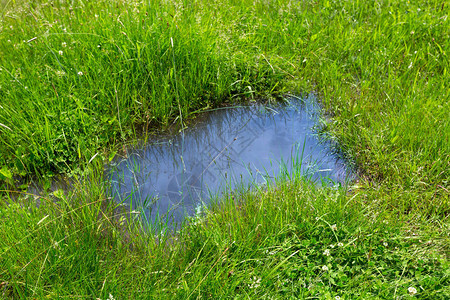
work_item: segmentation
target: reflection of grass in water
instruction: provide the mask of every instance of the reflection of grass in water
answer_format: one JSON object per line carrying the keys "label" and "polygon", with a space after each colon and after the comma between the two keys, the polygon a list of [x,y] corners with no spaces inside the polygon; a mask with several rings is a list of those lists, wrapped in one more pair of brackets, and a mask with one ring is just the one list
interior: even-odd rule
{"label": "reflection of grass in water", "polygon": [[[138,212],[138,214],[134,214],[133,220],[133,224],[139,225],[143,231],[159,232],[170,223],[170,211],[160,214],[157,204],[158,200],[158,196],[146,195],[142,195],[140,184],[145,184],[146,180],[138,179],[138,177],[142,176],[142,157],[140,157],[139,153],[133,153],[131,163],[129,158],[111,169],[110,172],[111,176],[117,178],[115,181],[108,181],[104,184],[111,187],[111,193],[114,200],[121,205],[133,216],[133,212]],[[125,177],[125,173],[132,175],[131,181],[132,185],[131,187],[126,185]],[[123,196],[123,190],[127,191],[125,196]],[[153,212],[157,217],[151,218]],[[125,162],[127,171],[123,169]],[[122,170],[120,173],[118,167],[121,166]],[[134,159],[137,155],[141,159]],[[147,174],[146,177],[151,176],[151,174]]]}
{"label": "reflection of grass in water", "polygon": [[[183,201],[169,205],[168,210],[163,212],[159,211],[158,201],[171,201],[168,199],[161,199],[146,195],[142,195],[140,185],[146,183],[137,179],[139,168],[137,160],[132,159],[132,165],[128,167],[134,180],[134,188],[129,192],[127,197],[121,200],[121,203],[127,203],[130,211],[139,211],[138,219],[144,229],[153,232],[160,232],[171,231],[178,228],[185,218],[187,222],[192,222],[193,218],[197,222],[199,218],[198,208],[206,209],[210,205],[203,202],[213,203],[218,199],[219,195],[235,192],[241,193],[255,189],[259,190],[262,188],[275,184],[277,180],[286,181],[294,181],[300,178],[306,178],[312,181],[312,176],[319,171],[314,164],[304,165],[303,158],[306,141],[305,139],[302,149],[298,144],[292,149],[292,157],[287,161],[282,159],[277,162],[271,162],[270,170],[268,169],[261,170],[255,169],[251,166],[241,162],[245,167],[247,174],[235,174],[231,168],[227,177],[223,178],[221,183],[212,192],[207,186],[201,187],[202,191],[198,204],[191,197],[191,193],[196,193],[186,180],[182,178],[177,182],[180,189],[179,193]],[[236,139],[233,139],[218,152],[210,161],[198,176],[200,180],[205,172],[215,163],[218,158],[224,155],[224,153]],[[185,214],[183,218],[180,214],[175,220],[174,213],[186,212],[186,196],[194,202],[192,204],[196,211],[196,215],[192,216]],[[183,166],[182,176],[191,176]],[[278,169],[277,175],[273,170]],[[210,197],[201,198],[206,195]]]}

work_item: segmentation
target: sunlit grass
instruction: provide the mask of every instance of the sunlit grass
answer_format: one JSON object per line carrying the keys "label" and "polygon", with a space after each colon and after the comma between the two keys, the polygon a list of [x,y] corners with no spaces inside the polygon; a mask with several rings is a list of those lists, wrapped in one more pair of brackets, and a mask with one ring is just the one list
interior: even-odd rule
{"label": "sunlit grass", "polygon": [[3,295],[15,297],[34,297],[66,295],[107,298],[110,293],[117,298],[156,298],[221,297],[238,295],[256,297],[305,297],[309,296],[355,298],[407,296],[409,287],[415,288],[422,298],[444,299],[448,289],[448,261],[443,254],[447,246],[444,232],[448,232],[448,225],[435,218],[429,219],[427,223],[408,223],[408,218],[395,216],[386,211],[378,211],[373,199],[366,199],[366,204],[354,196],[350,198],[346,188],[321,188],[297,176],[291,183],[281,179],[277,184],[249,192],[232,192],[215,208],[206,210],[175,233],[146,234],[137,223],[132,222],[139,214],[103,206],[107,202],[97,185],[92,183],[89,193],[75,189],[72,194],[56,193],[42,200],[40,208],[36,208],[32,197],[23,202],[2,208],[1,240]]}
{"label": "sunlit grass", "polygon": [[[183,1],[154,1],[144,3],[131,1],[0,1],[0,183],[7,188],[18,183],[15,176],[69,174],[81,181],[72,190],[42,197],[38,208],[34,197],[25,195],[13,201],[4,191],[0,205],[0,296],[14,298],[77,297],[86,298],[276,298],[369,299],[400,298],[449,299],[448,231],[450,161],[449,36],[448,3],[440,1]],[[147,132],[189,119],[192,113],[237,100],[279,95],[289,91],[295,93],[315,91],[325,109],[327,121],[323,131],[356,166],[360,179],[348,187],[320,188],[298,176],[280,179],[274,187],[227,194],[221,203],[172,235],[148,235],[133,221],[139,214],[115,208],[106,197],[102,168],[126,142],[146,137]]]}
{"label": "sunlit grass", "polygon": [[0,73],[2,106],[0,117],[2,125],[1,148],[2,154],[0,163],[12,174],[36,173],[46,175],[62,172],[80,172],[80,162],[87,162],[99,151],[98,159],[104,158],[105,150],[136,136],[136,132],[163,126],[174,120],[180,121],[194,110],[218,105],[234,97],[241,98],[269,88],[272,93],[277,92],[276,84],[280,74],[272,70],[266,62],[262,65],[248,64],[248,56],[255,57],[254,51],[248,47],[235,51],[236,45],[227,43],[228,36],[218,19],[213,19],[214,11],[203,9],[194,3],[178,3],[159,5],[157,1],[142,3],[105,1],[92,3],[58,3],[44,2],[38,5],[29,3],[6,7],[2,22]]}

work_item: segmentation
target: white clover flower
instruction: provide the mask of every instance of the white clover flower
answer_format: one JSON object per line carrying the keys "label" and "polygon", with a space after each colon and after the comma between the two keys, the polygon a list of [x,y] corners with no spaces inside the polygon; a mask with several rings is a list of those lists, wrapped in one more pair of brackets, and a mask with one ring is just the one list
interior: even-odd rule
{"label": "white clover flower", "polygon": [[334,223],[331,227],[332,230],[337,231],[337,225],[335,224]]}
{"label": "white clover flower", "polygon": [[341,299],[340,296],[335,296],[335,300],[340,300]]}
{"label": "white clover flower", "polygon": [[324,271],[328,271],[329,270],[327,266],[325,265],[323,266],[322,267],[323,272]]}
{"label": "white clover flower", "polygon": [[62,45],[62,47],[67,47],[67,43],[65,42],[63,42]]}
{"label": "white clover flower", "polygon": [[258,277],[254,276],[252,281],[253,281],[250,285],[249,283],[249,287],[253,289],[254,288],[258,288],[260,286],[261,278],[256,278]]}
{"label": "white clover flower", "polygon": [[412,287],[410,287],[409,286],[408,291],[410,295],[415,295],[417,292],[416,288]]}
{"label": "white clover flower", "polygon": [[326,249],[323,253],[323,255],[330,256],[330,252],[329,249]]}
{"label": "white clover flower", "polygon": [[79,71],[77,74],[80,76],[84,75],[83,74],[83,72]]}
{"label": "white clover flower", "polygon": [[388,245],[388,243],[387,242],[383,242],[383,246],[387,247]]}
{"label": "white clover flower", "polygon": [[343,245],[344,244],[340,242],[338,243],[337,244],[338,247],[342,247]]}
{"label": "white clover flower", "polygon": [[63,55],[63,51],[59,50],[61,51],[58,51],[58,53],[61,57]]}

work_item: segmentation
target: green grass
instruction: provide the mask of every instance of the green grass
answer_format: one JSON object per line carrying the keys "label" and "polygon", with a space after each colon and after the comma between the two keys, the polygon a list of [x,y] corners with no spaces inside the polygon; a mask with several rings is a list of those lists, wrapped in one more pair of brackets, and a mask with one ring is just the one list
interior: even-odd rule
{"label": "green grass", "polygon": [[449,292],[449,264],[444,254],[448,246],[445,236],[449,226],[434,218],[412,224],[406,216],[401,217],[377,210],[376,205],[364,203],[356,196],[349,199],[348,190],[340,188],[320,188],[297,177],[293,182],[282,181],[267,190],[230,194],[217,209],[207,212],[173,235],[148,235],[140,233],[136,223],[122,224],[124,215],[102,206],[101,189],[91,189],[89,193],[76,190],[71,194],[55,193],[60,200],[56,205],[50,198],[42,200],[40,209],[35,208],[35,198],[31,197],[21,205],[16,204],[2,210],[1,241],[10,241],[2,244],[3,294],[12,297],[49,297],[67,296],[107,298],[110,293],[117,299],[158,298],[222,298],[226,297],[261,298],[303,298],[314,296],[322,298],[339,296],[343,299],[408,297],[408,287],[415,287],[422,298],[445,299]]}
{"label": "green grass", "polygon": [[280,72],[274,72],[267,63],[259,64],[249,63],[248,59],[254,60],[260,51],[247,47],[236,50],[238,46],[226,41],[232,37],[221,31],[234,24],[220,24],[220,20],[214,18],[214,11],[202,5],[188,2],[159,6],[158,1],[141,4],[115,1],[113,5],[110,1],[89,3],[63,1],[63,3],[22,4],[12,9],[5,8],[2,25],[0,72],[2,108],[0,115],[2,126],[0,163],[8,173],[22,175],[33,173],[46,176],[59,173],[79,173],[81,166],[100,151],[99,160],[111,148],[151,128],[166,125],[176,118],[180,120],[195,110],[218,105],[232,98],[245,97],[259,90],[276,92],[276,84],[281,78]]}
{"label": "green grass", "polygon": [[[94,2],[37,1],[0,1],[0,181],[5,188],[19,184],[18,177],[51,177],[56,174],[69,174],[77,183],[72,190],[42,197],[37,208],[35,196],[23,194],[14,200],[4,191],[0,205],[0,296],[15,298],[47,297],[116,298],[258,298],[383,299],[402,298],[449,299],[449,208],[450,148],[449,3],[440,1],[210,1],[115,1]],[[283,95],[287,93],[316,92],[326,112],[323,133],[338,144],[359,171],[360,179],[348,187],[317,187],[299,177],[278,179],[277,186],[230,194],[218,205],[174,234],[154,236],[139,230],[138,215],[115,208],[104,192],[102,168],[122,146],[157,129],[192,118],[197,111],[236,101]],[[417,294],[411,295],[407,288],[416,288]]]}

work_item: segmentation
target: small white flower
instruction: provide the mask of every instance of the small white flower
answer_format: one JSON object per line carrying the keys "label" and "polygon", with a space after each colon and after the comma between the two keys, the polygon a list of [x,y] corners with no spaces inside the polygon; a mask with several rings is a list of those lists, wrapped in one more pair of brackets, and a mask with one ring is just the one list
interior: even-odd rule
{"label": "small white flower", "polygon": [[337,225],[335,224],[334,223],[331,227],[331,228],[333,231],[337,231]]}
{"label": "small white flower", "polygon": [[58,51],[58,53],[61,57],[63,55],[63,51],[59,50],[61,51]]}
{"label": "small white flower", "polygon": [[388,243],[387,242],[383,242],[383,246],[387,247],[388,245]]}
{"label": "small white flower", "polygon": [[62,44],[62,47],[66,47],[67,45],[66,41],[65,43],[64,41]]}
{"label": "small white flower", "polygon": [[335,300],[340,300],[341,299],[340,296],[335,296]]}
{"label": "small white flower", "polygon": [[249,283],[249,287],[253,289],[254,288],[258,288],[260,286],[261,278],[253,277],[253,278],[252,282],[253,281],[250,285]]}
{"label": "small white flower", "polygon": [[322,267],[323,272],[324,271],[328,271],[329,270],[327,266],[325,265],[323,266]]}
{"label": "small white flower", "polygon": [[339,247],[342,247],[343,245],[344,244],[340,242],[336,245]]}
{"label": "small white flower", "polygon": [[95,18],[98,18],[100,16],[97,14],[95,14]]}
{"label": "small white flower", "polygon": [[416,288],[412,287],[410,287],[409,286],[408,291],[410,295],[415,295],[417,292]]}
{"label": "small white flower", "polygon": [[323,253],[323,255],[328,256],[330,256],[330,252],[329,249],[326,249]]}
{"label": "small white flower", "polygon": [[115,299],[111,293],[109,293],[109,295],[108,299],[111,300],[115,300]]}
{"label": "small white flower", "polygon": [[331,243],[330,248],[334,249],[332,248],[335,248],[335,246],[336,245],[332,244]]}
{"label": "small white flower", "polygon": [[77,74],[80,76],[84,75],[83,74],[83,72],[79,71]]}
{"label": "small white flower", "polygon": [[411,69],[413,66],[413,64],[412,61],[408,67],[408,69]]}

